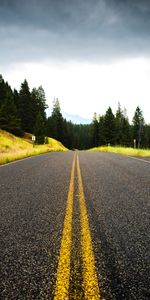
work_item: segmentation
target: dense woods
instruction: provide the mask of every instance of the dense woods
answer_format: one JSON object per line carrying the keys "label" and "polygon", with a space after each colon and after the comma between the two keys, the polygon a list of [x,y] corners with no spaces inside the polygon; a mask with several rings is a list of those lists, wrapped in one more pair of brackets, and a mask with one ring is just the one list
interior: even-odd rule
{"label": "dense woods", "polygon": [[128,146],[140,148],[150,148],[150,124],[145,124],[144,117],[141,109],[137,106],[133,117],[132,124],[130,124],[128,118],[126,110],[121,108],[120,102],[118,106],[116,113],[114,114],[110,106],[104,115],[99,115],[95,112],[91,124],[83,125],[74,124],[70,121],[63,118],[61,111],[60,103],[58,99],[53,100],[52,115],[47,118],[46,114],[47,104],[44,90],[41,86],[30,90],[27,80],[22,83],[19,91],[11,89],[10,85],[5,81],[0,74],[0,128],[19,136],[23,136],[24,132],[35,134],[37,143],[41,144],[45,142],[47,136],[55,138],[63,143],[67,147],[70,149],[86,149],[103,145],[115,145]]}

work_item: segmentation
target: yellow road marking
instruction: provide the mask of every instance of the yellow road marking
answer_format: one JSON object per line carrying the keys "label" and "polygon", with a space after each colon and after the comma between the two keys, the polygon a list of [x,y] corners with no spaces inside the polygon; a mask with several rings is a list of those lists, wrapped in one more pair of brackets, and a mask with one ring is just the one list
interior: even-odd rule
{"label": "yellow road marking", "polygon": [[83,273],[84,294],[85,295],[84,299],[89,300],[99,300],[100,298],[100,293],[98,284],[98,280],[95,267],[94,255],[92,247],[92,244],[88,219],[86,207],[85,199],[81,174],[80,165],[78,155],[77,157],[77,166],[78,178],[79,198],[80,209],[81,227],[81,245],[82,249]]}
{"label": "yellow road marking", "polygon": [[[93,251],[89,225],[83,188],[82,178],[81,173],[79,159],[77,155],[77,168],[78,178],[79,200],[80,212],[81,234],[81,238],[82,260],[83,276],[84,294],[84,300],[100,300],[100,293],[98,284],[98,280],[95,267],[94,255]],[[56,285],[55,291],[54,300],[69,300],[69,290],[70,268],[71,255],[72,233],[72,222],[73,208],[74,186],[75,160],[75,155],[74,157],[72,166],[70,182],[68,195],[67,202],[66,213],[64,223],[60,253],[57,272]]]}
{"label": "yellow road marking", "polygon": [[69,290],[70,267],[71,251],[72,230],[72,221],[73,205],[74,185],[74,181],[75,161],[75,155],[74,157],[72,167],[70,182],[68,195],[67,202],[66,213],[64,223],[62,239],[60,251],[59,261],[58,265],[56,283],[55,293],[54,300],[68,300],[69,298],[68,292]]}

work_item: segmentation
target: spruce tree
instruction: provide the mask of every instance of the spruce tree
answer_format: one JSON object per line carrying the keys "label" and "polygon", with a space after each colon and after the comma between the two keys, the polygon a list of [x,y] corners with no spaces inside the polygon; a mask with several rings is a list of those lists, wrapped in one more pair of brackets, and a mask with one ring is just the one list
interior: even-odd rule
{"label": "spruce tree", "polygon": [[18,114],[20,117],[19,108],[19,94],[17,90],[15,88],[13,92],[13,97],[16,108],[17,108]]}
{"label": "spruce tree", "polygon": [[16,106],[14,102],[14,96],[11,88],[8,83],[4,81],[3,77],[0,74],[0,128],[7,131],[17,135],[21,135],[22,133],[20,122],[20,118],[19,118]]}
{"label": "spruce tree", "polygon": [[130,146],[131,142],[131,139],[130,126],[126,111],[126,109],[122,110],[121,107],[120,103],[118,103],[118,107],[116,113],[115,124],[116,128],[115,133],[115,142],[117,145]]}
{"label": "spruce tree", "polygon": [[116,130],[115,121],[115,117],[112,111],[111,107],[110,106],[106,112],[104,122],[105,139],[106,143],[112,145],[116,144],[115,143],[115,136]]}
{"label": "spruce tree", "polygon": [[46,121],[46,112],[45,112],[48,107],[48,105],[46,103],[46,99],[44,90],[42,86],[41,86],[37,89],[38,88],[33,88],[31,94],[32,101],[33,107],[34,108],[33,111],[34,123],[36,119],[36,115],[40,112],[41,115],[44,121]]}
{"label": "spruce tree", "polygon": [[63,143],[64,141],[64,124],[63,124],[64,122],[63,117],[61,113],[61,111],[60,104],[58,99],[54,99],[53,103],[53,107],[52,116],[51,115],[54,131],[53,129],[53,134],[54,138],[55,138]]}
{"label": "spruce tree", "polygon": [[146,124],[144,127],[144,132],[143,141],[142,145],[146,148],[149,148],[150,150],[150,124]]}
{"label": "spruce tree", "polygon": [[122,125],[122,145],[125,146],[132,146],[132,140],[131,127],[129,123],[129,119],[128,118],[126,109],[124,108],[123,114]]}
{"label": "spruce tree", "polygon": [[44,121],[40,113],[40,111],[37,116],[35,125],[34,130],[34,134],[36,138],[36,139],[35,143],[38,144],[44,144],[45,138],[45,128]]}
{"label": "spruce tree", "polygon": [[33,116],[34,108],[33,103],[31,98],[31,94],[29,88],[28,83],[25,79],[24,81],[21,85],[21,88],[19,94],[18,107],[19,105],[19,114],[21,118],[22,129],[27,132],[32,133],[35,121]]}
{"label": "spruce tree", "polygon": [[144,133],[144,121],[143,114],[140,108],[138,107],[140,106],[137,106],[133,119],[133,138],[136,139],[136,144],[139,149],[142,144],[142,140]]}
{"label": "spruce tree", "polygon": [[105,127],[104,129],[105,123],[105,116],[100,116],[99,119],[99,144],[100,146],[105,145],[106,140],[105,135]]}
{"label": "spruce tree", "polygon": [[0,108],[6,99],[6,95],[7,91],[6,88],[6,84],[2,76],[1,74],[0,77]]}
{"label": "spruce tree", "polygon": [[119,102],[118,104],[118,108],[117,108],[115,121],[116,127],[116,133],[115,140],[117,145],[123,145],[123,118],[124,120],[123,112],[121,108],[121,106]]}
{"label": "spruce tree", "polygon": [[17,110],[13,100],[10,96],[9,98],[5,99],[5,100],[0,109],[0,128],[16,135],[22,135],[21,125],[21,121],[18,117]]}
{"label": "spruce tree", "polygon": [[96,112],[95,112],[93,116],[92,126],[92,130],[93,134],[92,133],[93,137],[93,141],[92,143],[93,145],[91,146],[95,147],[99,146],[99,125],[98,118]]}

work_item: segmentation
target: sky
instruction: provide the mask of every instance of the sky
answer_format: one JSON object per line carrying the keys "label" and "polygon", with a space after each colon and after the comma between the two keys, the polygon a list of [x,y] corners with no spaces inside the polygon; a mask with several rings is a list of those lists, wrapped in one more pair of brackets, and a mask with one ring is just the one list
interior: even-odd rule
{"label": "sky", "polygon": [[93,113],[104,114],[109,106],[116,112],[118,102],[127,109],[127,113],[131,122],[137,105],[142,109],[146,123],[150,123],[150,0],[25,0],[0,0],[0,72],[3,76],[10,84],[12,88],[20,89],[20,86],[26,77],[31,89],[42,85],[45,91],[47,102],[51,110],[53,100],[58,97],[62,111],[70,115],[78,115],[85,119],[92,119]]}

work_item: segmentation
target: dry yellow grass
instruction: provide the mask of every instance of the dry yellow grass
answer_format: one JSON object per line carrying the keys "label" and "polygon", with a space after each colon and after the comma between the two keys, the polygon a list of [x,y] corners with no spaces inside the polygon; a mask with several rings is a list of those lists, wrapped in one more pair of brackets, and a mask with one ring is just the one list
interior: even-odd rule
{"label": "dry yellow grass", "polygon": [[150,157],[150,150],[146,149],[133,149],[133,148],[114,146],[116,147],[110,146],[103,146],[99,147],[93,148],[87,151],[93,152],[92,151],[96,152],[94,151],[104,152],[108,152],[124,155],[130,156],[145,157]]}
{"label": "dry yellow grass", "polygon": [[19,159],[44,153],[52,151],[68,151],[68,149],[64,147],[61,143],[54,139],[50,138],[48,138],[48,144],[42,145],[35,145],[33,148],[31,137],[32,139],[32,134],[27,134],[22,138],[17,137],[5,131],[1,130],[0,131],[0,164],[2,164],[10,162]]}

